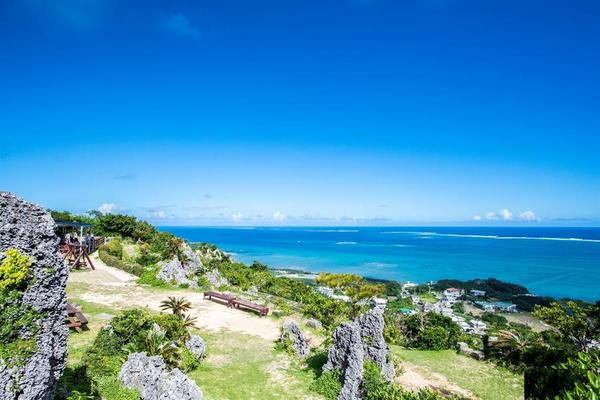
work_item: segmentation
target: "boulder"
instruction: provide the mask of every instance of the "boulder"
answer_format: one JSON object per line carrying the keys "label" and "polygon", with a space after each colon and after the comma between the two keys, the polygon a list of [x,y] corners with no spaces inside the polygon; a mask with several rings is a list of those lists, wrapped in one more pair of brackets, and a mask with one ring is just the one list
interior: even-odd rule
{"label": "boulder", "polygon": [[[9,368],[0,359],[0,399],[5,400],[49,400],[53,398],[56,385],[64,370],[67,353],[67,338],[68,332],[64,322],[66,318],[66,297],[65,290],[68,273],[68,269],[59,253],[59,239],[55,233],[56,226],[50,215],[44,208],[27,202],[10,193],[0,191],[0,255],[0,259],[4,258],[3,253],[13,247],[32,260],[30,284],[24,292],[21,300],[23,305],[30,306],[40,313],[39,329],[35,337],[37,346],[32,355],[19,365]],[[23,337],[27,337],[27,332],[22,332]]]}
{"label": "boulder", "polygon": [[307,326],[311,327],[315,329],[322,329],[323,327],[322,323],[319,320],[315,319],[308,319],[306,322]]}
{"label": "boulder", "polygon": [[183,251],[183,264],[179,259],[177,255],[173,257],[170,261],[163,263],[160,270],[157,275],[157,278],[168,283],[174,283],[177,285],[188,285],[189,287],[196,288],[198,287],[197,276],[203,269],[203,265],[198,254],[185,243]]}
{"label": "boulder", "polygon": [[194,335],[186,342],[186,348],[196,355],[197,359],[200,360],[204,358],[206,351],[206,346],[204,340],[200,336]]}
{"label": "boulder", "polygon": [[282,328],[282,332],[280,338],[281,341],[289,340],[296,355],[300,357],[307,357],[310,353],[310,346],[306,338],[300,328],[295,322],[291,321],[286,321]]}
{"label": "boulder", "polygon": [[342,324],[333,333],[333,344],[328,353],[328,360],[322,369],[327,371],[337,368],[340,372],[340,380],[342,384],[342,389],[337,400],[360,400],[362,396],[360,389],[363,379],[365,361],[369,360],[375,363],[380,368],[382,376],[387,380],[391,382],[394,376],[394,365],[389,359],[389,349],[383,337],[384,321],[381,310],[374,309],[356,318],[354,322]]}
{"label": "boulder", "polygon": [[229,284],[228,280],[224,277],[223,277],[219,271],[215,268],[215,269],[205,272],[204,276],[208,281],[211,285],[213,287],[217,288],[221,286],[225,286]]}
{"label": "boulder", "polygon": [[164,361],[161,356],[153,356],[149,357],[144,353],[133,353],[128,356],[128,360],[124,363],[119,374],[119,378],[125,387],[132,389],[137,389],[140,393],[141,400],[201,400],[203,396],[202,392],[193,380],[189,379],[185,374],[178,369],[168,370]]}
{"label": "boulder", "polygon": [[464,342],[458,342],[457,344],[457,348],[459,352],[460,353],[478,360],[482,360],[486,357],[482,351],[475,350],[470,348],[468,344]]}

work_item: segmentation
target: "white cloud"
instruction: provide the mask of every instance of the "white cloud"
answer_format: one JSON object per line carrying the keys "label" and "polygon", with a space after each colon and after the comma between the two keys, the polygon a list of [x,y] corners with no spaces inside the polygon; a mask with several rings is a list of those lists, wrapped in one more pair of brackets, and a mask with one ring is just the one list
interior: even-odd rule
{"label": "white cloud", "polygon": [[478,221],[482,220],[482,217],[479,215],[477,214],[472,217],[472,219],[476,221]]}
{"label": "white cloud", "polygon": [[494,212],[488,212],[487,214],[486,212],[485,218],[488,220],[497,220],[499,219],[497,214]]}
{"label": "white cloud", "polygon": [[519,216],[520,219],[526,221],[537,221],[539,220],[534,212],[530,210],[528,210],[520,213]]}
{"label": "white cloud", "polygon": [[200,30],[194,25],[190,21],[187,17],[181,14],[173,14],[164,21],[161,26],[163,30],[173,33],[177,35],[198,39],[201,35]]}
{"label": "white cloud", "polygon": [[113,213],[116,209],[117,207],[115,204],[111,203],[105,203],[103,204],[97,208],[98,211],[103,214],[109,214]]}
{"label": "white cloud", "polygon": [[280,222],[286,219],[286,215],[284,214],[279,211],[278,211],[273,214],[273,219],[279,222]]}
{"label": "white cloud", "polygon": [[243,216],[244,215],[240,212],[237,212],[233,214],[232,213],[231,217],[234,222],[240,222],[242,220]]}
{"label": "white cloud", "polygon": [[503,220],[508,221],[506,220],[511,220],[513,216],[512,212],[507,209],[500,209],[498,213],[501,217]]}

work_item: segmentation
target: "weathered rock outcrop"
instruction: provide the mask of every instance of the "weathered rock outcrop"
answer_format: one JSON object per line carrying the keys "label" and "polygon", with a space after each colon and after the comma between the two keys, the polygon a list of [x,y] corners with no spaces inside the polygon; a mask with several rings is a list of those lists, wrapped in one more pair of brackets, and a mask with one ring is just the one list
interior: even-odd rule
{"label": "weathered rock outcrop", "polygon": [[119,378],[125,387],[138,390],[142,400],[201,400],[203,396],[202,392],[194,382],[178,369],[168,370],[162,357],[158,356],[153,356],[149,357],[144,353],[133,353],[128,356],[128,360],[123,365],[119,374]]}
{"label": "weathered rock outcrop", "polygon": [[178,285],[186,284],[193,288],[198,288],[197,276],[203,269],[203,265],[198,254],[195,252],[186,244],[182,252],[184,260],[183,264],[177,256],[174,256],[172,260],[163,264],[157,276],[161,280],[168,283],[174,283]]}
{"label": "weathered rock outcrop", "polygon": [[310,318],[306,321],[306,325],[315,329],[322,329],[323,327],[322,323],[319,320]]}
{"label": "weathered rock outcrop", "polygon": [[176,255],[169,261],[163,264],[157,275],[158,279],[170,284],[174,283],[177,285],[187,285],[193,288],[198,288],[198,278],[202,276],[209,282],[212,287],[219,287],[224,285],[228,285],[227,279],[222,276],[217,268],[209,269],[203,265],[200,254],[192,249],[189,245],[185,244],[182,252],[184,261],[182,263]]}
{"label": "weathered rock outcrop", "polygon": [[328,353],[328,359],[323,368],[325,371],[336,369],[340,370],[340,377],[342,388],[337,400],[361,400],[360,388],[363,378],[365,360],[373,361],[380,368],[382,376],[391,382],[394,375],[394,366],[388,358],[389,350],[383,337],[384,323],[382,312],[378,310],[372,310],[360,316],[353,322],[343,324],[336,329],[333,336],[333,344]]}
{"label": "weathered rock outcrop", "polygon": [[280,338],[281,341],[290,341],[293,349],[296,355],[300,357],[307,357],[310,353],[310,346],[306,338],[298,325],[293,321],[286,321],[282,328],[282,332]]}
{"label": "weathered rock outcrop", "polygon": [[204,358],[206,351],[206,346],[204,340],[200,336],[194,335],[186,342],[186,348],[196,355],[197,359],[200,360]]}
{"label": "weathered rock outcrop", "polygon": [[[59,239],[55,233],[55,223],[43,207],[26,202],[9,193],[0,192],[0,261],[4,256],[4,252],[13,247],[32,260],[30,284],[23,293],[22,304],[33,307],[42,317],[35,339],[37,345],[32,355],[23,363],[9,369],[0,359],[0,399],[5,400],[48,400],[52,399],[56,384],[63,372],[66,363],[68,330],[63,324],[66,317],[66,299],[65,288],[68,274],[68,270],[58,251]],[[23,332],[24,337],[28,334]]]}
{"label": "weathered rock outcrop", "polygon": [[219,288],[217,287],[228,285],[229,283],[227,279],[221,275],[221,273],[216,268],[209,271],[205,272],[204,276],[208,281],[211,285],[212,287]]}

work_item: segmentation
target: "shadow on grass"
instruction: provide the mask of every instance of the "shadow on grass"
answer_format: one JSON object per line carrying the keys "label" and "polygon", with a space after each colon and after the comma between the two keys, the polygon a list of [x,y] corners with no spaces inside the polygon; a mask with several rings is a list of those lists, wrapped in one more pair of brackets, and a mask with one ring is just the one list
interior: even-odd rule
{"label": "shadow on grass", "polygon": [[55,399],[58,400],[99,400],[101,397],[94,388],[91,380],[88,375],[87,368],[84,364],[80,366],[72,367],[67,366],[59,382]]}
{"label": "shadow on grass", "polygon": [[321,376],[323,366],[326,362],[328,357],[327,352],[323,351],[318,351],[311,354],[306,360],[306,364],[308,369],[312,370],[317,378]]}

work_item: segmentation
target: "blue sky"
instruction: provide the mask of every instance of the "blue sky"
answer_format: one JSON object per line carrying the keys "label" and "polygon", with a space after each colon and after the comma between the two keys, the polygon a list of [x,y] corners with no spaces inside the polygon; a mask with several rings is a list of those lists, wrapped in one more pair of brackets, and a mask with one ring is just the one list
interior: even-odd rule
{"label": "blue sky", "polygon": [[81,212],[91,209],[131,213],[159,224],[218,225],[239,224],[262,225],[503,224],[600,225],[600,3],[596,1],[336,0],[303,1],[221,0],[217,1],[7,0],[0,4],[0,188],[52,208]]}

